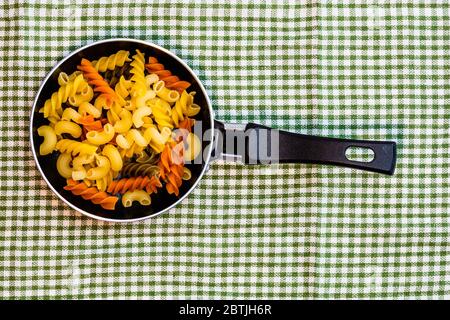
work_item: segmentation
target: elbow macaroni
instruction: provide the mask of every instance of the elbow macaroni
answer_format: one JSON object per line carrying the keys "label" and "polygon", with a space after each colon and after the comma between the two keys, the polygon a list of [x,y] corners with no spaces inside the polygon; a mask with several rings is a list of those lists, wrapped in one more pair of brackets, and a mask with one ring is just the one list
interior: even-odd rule
{"label": "elbow macaroni", "polygon": [[134,201],[138,201],[141,205],[145,205],[146,206],[151,204],[151,199],[148,193],[142,190],[136,190],[132,191],[129,191],[125,193],[122,197],[122,203],[124,207],[131,207]]}
{"label": "elbow macaroni", "polygon": [[180,96],[178,92],[174,90],[169,90],[169,89],[165,87],[164,81],[158,80],[160,81],[156,82],[153,86],[153,89],[158,97],[170,103],[172,103],[178,100]]}
{"label": "elbow macaroni", "polygon": [[144,106],[137,109],[133,112],[132,120],[135,127],[138,128],[142,127],[144,123],[143,117],[151,115],[152,111],[152,109],[151,108],[147,106]]}
{"label": "elbow macaroni", "polygon": [[39,127],[37,131],[39,136],[43,136],[44,139],[40,146],[40,155],[46,155],[51,153],[55,150],[57,143],[57,137],[55,132],[53,128],[49,126],[44,125],[40,127]]}
{"label": "elbow macaroni", "polygon": [[110,162],[108,158],[104,156],[99,155],[95,155],[96,159],[96,167],[91,168],[87,171],[86,176],[87,179],[92,180],[97,180],[101,179],[107,175],[109,173],[110,169]]}
{"label": "elbow macaroni", "polygon": [[182,178],[184,180],[190,180],[192,176],[192,174],[190,170],[188,168],[184,167],[183,169],[183,173]]}
{"label": "elbow macaroni", "polygon": [[61,120],[68,121],[75,121],[73,122],[79,123],[82,117],[79,113],[72,108],[66,108],[63,113],[61,119]]}
{"label": "elbow macaroni", "polygon": [[93,89],[89,86],[87,85],[82,91],[68,98],[68,102],[73,106],[79,106],[81,103],[89,101],[93,98],[94,94]]}
{"label": "elbow macaroni", "polygon": [[145,130],[144,134],[144,138],[149,141],[149,144],[152,149],[158,153],[162,152],[163,149],[165,144],[169,138],[172,132],[170,129],[166,127],[162,128],[161,132],[158,131],[155,126],[150,126]]}
{"label": "elbow macaroni", "polygon": [[98,108],[91,104],[91,103],[85,101],[81,103],[78,108],[78,113],[81,115],[87,115],[87,114],[91,115],[95,118],[99,118],[101,116],[102,112],[102,108],[100,107]]}
{"label": "elbow macaroni", "polygon": [[188,94],[186,91],[183,91],[181,96],[180,99],[180,107],[182,110],[184,115],[190,117],[194,116],[199,113],[200,109],[200,105],[199,107],[198,105],[193,103],[194,99],[195,92],[192,92]]}
{"label": "elbow macaroni", "polygon": [[57,135],[60,135],[65,133],[69,134],[73,137],[75,138],[79,138],[81,136],[82,132],[82,131],[81,127],[77,124],[73,122],[63,120],[58,122],[55,125],[54,130]]}
{"label": "elbow macaroni", "polygon": [[152,88],[151,87],[154,83],[158,82],[159,78],[157,74],[151,73],[153,74],[150,74],[146,76],[145,75],[146,84],[148,88]]}
{"label": "elbow macaroni", "polygon": [[58,173],[59,173],[63,178],[68,179],[72,177],[72,171],[73,171],[70,165],[72,161],[72,157],[70,153],[61,153],[58,157],[57,162],[56,164]]}
{"label": "elbow macaroni", "polygon": [[115,122],[114,127],[115,132],[119,133],[123,133],[128,132],[131,128],[133,124],[132,115],[126,108],[122,109],[118,116],[119,118],[120,119]]}
{"label": "elbow macaroni", "polygon": [[72,170],[72,178],[75,180],[82,180],[86,178],[86,168],[83,166],[92,164],[94,160],[94,156],[93,154],[89,155],[85,154],[84,155],[80,155],[74,158],[72,162],[73,169]]}
{"label": "elbow macaroni", "polygon": [[108,158],[110,162],[112,171],[117,171],[117,172],[121,170],[123,166],[123,162],[119,152],[116,147],[110,144],[108,144],[102,149],[102,154]]}
{"label": "elbow macaroni", "polygon": [[85,143],[69,139],[62,139],[56,143],[56,149],[61,152],[69,152],[74,156],[79,154],[82,155],[88,155],[95,154],[97,150],[97,146],[95,146]]}
{"label": "elbow macaroni", "polygon": [[107,143],[113,139],[115,132],[114,128],[111,124],[107,123],[101,132],[94,131],[90,131],[86,134],[86,138],[88,142],[94,145],[102,145]]}

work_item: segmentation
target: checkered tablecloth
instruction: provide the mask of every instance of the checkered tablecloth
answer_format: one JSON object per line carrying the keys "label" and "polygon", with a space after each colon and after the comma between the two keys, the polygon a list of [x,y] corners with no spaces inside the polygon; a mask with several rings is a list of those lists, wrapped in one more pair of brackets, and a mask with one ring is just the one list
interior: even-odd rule
{"label": "checkered tablecloth", "polygon": [[[0,4],[1,167],[0,206],[0,298],[420,298],[450,298],[449,202],[450,32],[449,1],[372,1],[344,2],[340,1],[204,2],[122,1],[93,3],[89,1],[39,2],[8,1]],[[393,177],[343,168],[313,165],[282,165],[251,167],[221,162],[213,164],[196,190],[179,206],[162,216],[134,224],[103,223],[80,215],[66,206],[52,193],[38,173],[30,151],[28,130],[30,108],[41,81],[54,64],[74,49],[98,39],[126,37],[148,40],[173,51],[190,65],[206,86],[218,119],[233,122],[255,122],[302,133],[342,137],[398,141],[398,165]]]}

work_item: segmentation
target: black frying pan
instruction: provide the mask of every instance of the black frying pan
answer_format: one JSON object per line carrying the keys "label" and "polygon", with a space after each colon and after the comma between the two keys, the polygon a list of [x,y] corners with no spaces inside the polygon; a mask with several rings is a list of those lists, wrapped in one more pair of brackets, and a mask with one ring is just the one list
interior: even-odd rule
{"label": "black frying pan", "polygon": [[[339,139],[305,135],[278,130],[252,123],[244,125],[223,123],[213,119],[212,107],[205,89],[196,75],[183,61],[169,51],[149,42],[130,39],[110,39],[93,43],[74,51],[56,65],[45,78],[37,94],[32,109],[30,130],[31,146],[38,169],[49,186],[58,197],[74,209],[90,217],[107,221],[128,222],[140,220],[161,214],[181,202],[196,186],[210,162],[217,158],[239,160],[246,164],[289,163],[303,163],[330,164],[392,175],[395,169],[396,155],[396,142]],[[179,197],[168,194],[163,187],[154,197],[151,206],[134,205],[125,209],[118,201],[115,211],[108,211],[63,189],[67,181],[59,175],[56,169],[57,154],[41,156],[36,153],[43,138],[37,135],[37,128],[49,122],[37,111],[58,87],[57,77],[60,72],[73,73],[83,57],[92,60],[123,50],[134,52],[137,48],[147,56],[154,56],[171,71],[182,79],[192,83],[190,90],[196,91],[195,102],[201,106],[201,112],[195,117],[201,125],[203,156],[198,162],[187,165],[192,173],[192,178],[181,185]],[[369,162],[352,161],[347,158],[346,152],[349,147],[367,148],[373,151],[374,159]]]}

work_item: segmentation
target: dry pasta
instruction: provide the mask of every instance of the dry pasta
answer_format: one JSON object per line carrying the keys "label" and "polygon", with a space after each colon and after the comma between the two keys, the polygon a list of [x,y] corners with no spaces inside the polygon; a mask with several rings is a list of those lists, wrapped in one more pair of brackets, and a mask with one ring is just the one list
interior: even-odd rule
{"label": "dry pasta", "polygon": [[[128,51],[121,50],[95,60],[81,59],[79,66],[70,74],[62,72],[57,77],[58,88],[44,103],[39,111],[49,123],[38,127],[37,134],[42,137],[39,149],[40,156],[47,156],[57,151],[56,171],[68,182],[64,189],[107,210],[115,210],[117,206],[128,207],[136,205],[151,205],[151,195],[157,193],[159,189],[165,187],[168,193],[179,197],[182,181],[192,179],[192,173],[184,163],[197,157],[201,150],[200,139],[191,131],[195,121],[191,118],[200,112],[200,107],[194,103],[195,92],[187,92],[190,83],[180,79],[169,71],[152,56],[145,65],[145,53],[137,50],[131,59]],[[181,135],[177,129],[183,129]]]}

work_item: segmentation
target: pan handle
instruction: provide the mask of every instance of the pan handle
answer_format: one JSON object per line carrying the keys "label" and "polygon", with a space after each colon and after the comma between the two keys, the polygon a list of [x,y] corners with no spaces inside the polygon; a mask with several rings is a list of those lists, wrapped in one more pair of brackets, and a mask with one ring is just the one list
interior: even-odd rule
{"label": "pan handle", "polygon": [[[291,163],[307,163],[335,165],[391,175],[394,173],[396,161],[396,143],[392,141],[374,141],[332,138],[299,134],[270,128],[262,125],[251,123],[244,125],[223,123],[215,120],[216,138],[214,157],[227,160],[238,161],[248,164]],[[346,152],[349,147],[363,148],[372,150],[374,157],[369,163],[347,159]]]}

